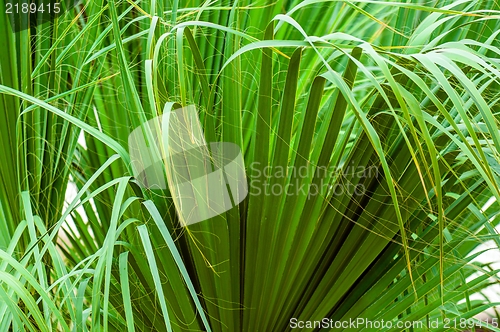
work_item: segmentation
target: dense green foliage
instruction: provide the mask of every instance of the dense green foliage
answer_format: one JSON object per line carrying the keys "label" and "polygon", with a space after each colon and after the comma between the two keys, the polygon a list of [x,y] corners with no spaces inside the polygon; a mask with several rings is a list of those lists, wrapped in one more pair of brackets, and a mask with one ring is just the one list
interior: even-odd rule
{"label": "dense green foliage", "polygon": [[[496,281],[498,271],[474,261],[473,249],[488,240],[500,244],[496,230],[500,177],[500,7],[496,1],[342,1],[338,0],[216,1],[117,1],[89,0],[51,21],[14,34],[5,13],[0,11],[0,94],[2,162],[0,168],[0,331],[289,331],[290,319],[347,321],[361,317],[375,321],[438,323],[431,331],[449,331],[443,319],[468,319],[496,304],[470,297]],[[235,142],[243,151],[250,193],[240,205],[215,218],[181,228],[169,190],[142,189],[133,177],[126,139],[135,127],[177,105],[195,105],[208,142]],[[66,191],[76,186],[78,194],[65,203]],[[363,325],[353,330],[378,330]],[[268,188],[287,188],[277,194]],[[418,326],[411,331],[429,330]],[[380,330],[402,331],[395,327]]]}

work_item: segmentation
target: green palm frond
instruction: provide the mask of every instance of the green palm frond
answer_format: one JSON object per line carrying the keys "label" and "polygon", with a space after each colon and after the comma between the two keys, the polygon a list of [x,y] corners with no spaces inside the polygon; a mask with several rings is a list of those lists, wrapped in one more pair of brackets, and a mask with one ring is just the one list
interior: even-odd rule
{"label": "green palm frond", "polygon": [[[152,331],[273,331],[304,330],[460,331],[486,325],[474,317],[498,304],[473,296],[498,282],[498,270],[477,261],[483,242],[500,243],[496,229],[500,195],[500,42],[500,7],[496,1],[290,1],[150,2],[110,0],[81,3],[63,15],[35,27],[13,33],[6,12],[0,12],[0,33],[7,49],[0,54],[0,97],[4,118],[0,138],[5,154],[0,173],[0,331]],[[247,176],[248,197],[234,208],[202,222],[182,227],[176,190],[143,188],[134,173],[128,149],[128,137],[134,129],[174,108],[195,105],[206,142],[230,142],[241,148]],[[70,187],[78,188],[73,200],[64,202]],[[494,319],[487,328],[498,332]],[[354,326],[342,323],[365,320]]]}

